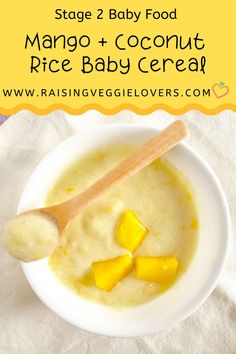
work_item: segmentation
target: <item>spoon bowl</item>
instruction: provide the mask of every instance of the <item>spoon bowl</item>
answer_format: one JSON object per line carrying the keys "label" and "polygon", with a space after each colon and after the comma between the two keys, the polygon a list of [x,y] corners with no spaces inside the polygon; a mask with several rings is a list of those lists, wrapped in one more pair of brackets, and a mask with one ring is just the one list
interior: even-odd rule
{"label": "spoon bowl", "polygon": [[[87,189],[77,196],[63,203],[54,206],[37,209],[29,211],[23,215],[19,216],[7,223],[4,235],[4,243],[6,248],[11,255],[17,256],[16,258],[22,261],[37,260],[49,256],[55,248],[59,240],[58,228],[61,234],[68,223],[82,210],[89,204],[109,189],[138,172],[156,159],[179,143],[187,134],[187,129],[185,125],[182,121],[176,121],[169,126],[164,130],[156,135],[149,141],[138,149],[122,162],[93,184]],[[30,252],[28,255],[27,250]]]}

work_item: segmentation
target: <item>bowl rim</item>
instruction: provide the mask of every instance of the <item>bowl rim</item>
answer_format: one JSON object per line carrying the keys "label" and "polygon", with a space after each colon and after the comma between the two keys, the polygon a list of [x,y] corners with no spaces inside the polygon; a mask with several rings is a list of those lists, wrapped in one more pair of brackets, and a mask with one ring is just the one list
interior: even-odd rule
{"label": "bowl rim", "polygon": [[[196,158],[205,169],[214,182],[219,194],[222,204],[222,208],[224,211],[224,216],[226,226],[224,243],[224,247],[222,250],[222,257],[218,265],[218,271],[214,273],[214,275],[208,285],[194,303],[184,313],[180,313],[177,320],[169,327],[170,329],[187,318],[203,304],[215,288],[222,273],[227,260],[228,259],[232,229],[230,211],[226,196],[219,180],[209,163],[194,149],[185,142],[181,142],[180,145],[182,146]],[[153,132],[157,132],[161,130],[158,126],[146,124],[148,125],[125,123],[115,123],[113,124],[103,124],[99,126],[92,126],[84,128],[61,142],[48,152],[38,164],[29,177],[21,196],[17,211],[17,215],[20,211],[21,207],[21,203],[24,198],[25,191],[29,182],[41,167],[44,162],[49,156],[50,154],[54,154],[64,143],[74,139],[78,135],[84,134],[94,130],[115,129],[123,128],[140,130],[153,130]],[[38,294],[37,290],[32,283],[27,270],[25,263],[21,262],[21,265],[26,278],[34,292],[45,305],[58,316],[67,322],[84,331],[97,335],[116,338],[132,338],[159,333],[153,329],[153,331],[144,332],[141,334],[131,335],[119,334],[115,335],[98,330],[95,331],[90,329],[89,326],[79,326],[69,319],[64,316],[60,310],[56,309],[49,305],[45,298]]]}

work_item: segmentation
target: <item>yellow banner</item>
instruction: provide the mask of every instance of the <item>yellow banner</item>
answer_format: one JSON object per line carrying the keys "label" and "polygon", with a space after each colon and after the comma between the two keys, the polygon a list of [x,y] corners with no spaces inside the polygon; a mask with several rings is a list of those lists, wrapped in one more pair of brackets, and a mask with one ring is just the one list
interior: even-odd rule
{"label": "yellow banner", "polygon": [[2,1],[0,7],[0,21],[1,25],[0,38],[1,49],[0,66],[0,113],[11,114],[23,108],[42,114],[55,109],[63,109],[72,114],[80,113],[93,108],[108,114],[127,108],[142,114],[149,113],[157,109],[164,109],[174,114],[181,114],[193,108],[208,114],[213,114],[225,109],[236,110],[236,77],[235,73],[236,53],[234,41],[236,5],[235,0],[221,1],[214,1],[199,0],[195,2],[187,0],[173,1],[134,0],[126,1],[85,0],[81,1],[63,0],[52,1],[44,0],[37,2],[29,0]]}

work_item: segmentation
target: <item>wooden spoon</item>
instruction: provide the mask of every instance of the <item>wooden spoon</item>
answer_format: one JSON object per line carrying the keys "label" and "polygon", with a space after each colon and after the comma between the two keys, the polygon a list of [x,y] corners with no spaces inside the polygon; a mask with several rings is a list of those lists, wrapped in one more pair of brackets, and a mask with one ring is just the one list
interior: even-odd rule
{"label": "wooden spoon", "polygon": [[4,244],[8,251],[12,256],[25,262],[43,258],[48,256],[56,246],[59,240],[59,236],[63,231],[68,223],[85,207],[113,186],[123,181],[141,170],[180,142],[187,134],[187,129],[185,125],[182,121],[178,120],[159,133],[145,144],[139,148],[127,158],[79,195],[63,203],[53,206],[31,210],[24,213],[11,220],[6,224],[4,234]]}

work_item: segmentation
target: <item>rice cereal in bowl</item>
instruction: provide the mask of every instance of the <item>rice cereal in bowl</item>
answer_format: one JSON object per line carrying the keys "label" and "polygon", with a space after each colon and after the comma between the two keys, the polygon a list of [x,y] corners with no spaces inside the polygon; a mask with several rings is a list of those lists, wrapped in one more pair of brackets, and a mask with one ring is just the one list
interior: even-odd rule
{"label": "rice cereal in bowl", "polygon": [[[108,191],[77,215],[66,227],[58,245],[49,258],[29,263],[22,263],[23,270],[32,288],[44,303],[62,318],[82,329],[98,334],[121,337],[132,337],[154,333],[171,327],[188,316],[204,301],[214,288],[226,258],[230,231],[229,211],[223,191],[213,172],[200,156],[185,144],[182,143],[133,176]],[[21,198],[18,213],[32,209],[63,202],[80,193],[130,154],[139,145],[144,143],[159,131],[154,128],[126,124],[87,129],[69,138],[49,153],[38,166],[28,181]]]}

